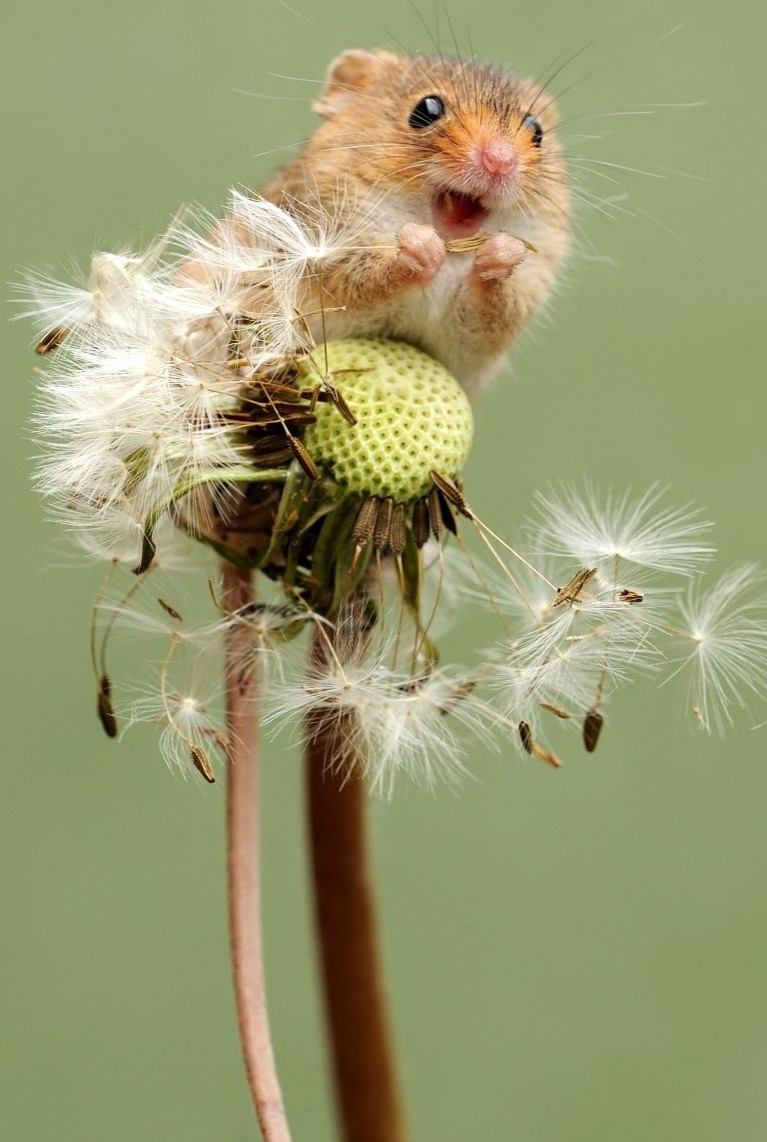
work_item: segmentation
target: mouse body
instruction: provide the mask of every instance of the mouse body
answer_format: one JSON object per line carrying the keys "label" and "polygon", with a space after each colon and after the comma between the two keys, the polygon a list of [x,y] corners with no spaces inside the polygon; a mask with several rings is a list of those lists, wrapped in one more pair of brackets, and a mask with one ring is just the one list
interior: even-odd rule
{"label": "mouse body", "polygon": [[[568,247],[570,204],[568,176],[556,132],[556,114],[551,97],[538,84],[474,60],[407,58],[384,51],[346,51],[331,64],[325,86],[313,107],[323,120],[296,156],[257,194],[295,216],[308,230],[331,227],[347,235],[302,280],[298,305],[314,338],[361,337],[388,338],[409,342],[444,363],[471,396],[483,387],[500,368],[511,342],[551,293]],[[230,217],[236,241],[248,242],[248,232]]]}

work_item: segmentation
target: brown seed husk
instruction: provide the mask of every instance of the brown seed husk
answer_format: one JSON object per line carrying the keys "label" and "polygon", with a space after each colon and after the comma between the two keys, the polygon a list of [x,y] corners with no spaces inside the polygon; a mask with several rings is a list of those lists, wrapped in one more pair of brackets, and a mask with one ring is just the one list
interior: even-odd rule
{"label": "brown seed husk", "polygon": [[355,546],[361,549],[367,546],[373,537],[380,504],[380,500],[376,497],[369,497],[360,505],[352,532],[352,538]]}
{"label": "brown seed husk", "polygon": [[158,602],[168,615],[175,620],[183,622],[182,615],[170,604],[162,598],[158,596]]}
{"label": "brown seed husk", "polygon": [[451,506],[448,500],[438,488],[438,496],[442,521],[444,525],[451,534],[456,535],[458,534],[457,522]]}
{"label": "brown seed husk", "polygon": [[394,506],[391,522],[389,542],[390,550],[395,557],[399,557],[403,554],[406,544],[406,512],[405,505],[397,502]]}
{"label": "brown seed husk", "polygon": [[190,748],[190,754],[193,765],[208,783],[215,783],[216,779],[210,760],[205,750],[197,744],[193,744]]}
{"label": "brown seed husk", "polygon": [[597,746],[604,722],[604,716],[600,707],[596,705],[590,708],[586,713],[583,724],[583,740],[585,748],[587,752],[594,752]]}
{"label": "brown seed husk", "polygon": [[449,253],[458,253],[472,251],[478,249],[487,239],[489,235],[486,231],[480,229],[476,234],[470,237],[451,239],[445,243],[445,250]]}
{"label": "brown seed husk", "polygon": [[115,738],[118,732],[117,719],[111,701],[111,679],[104,673],[98,680],[98,691],[97,710],[100,722],[108,737]]}
{"label": "brown seed husk", "polygon": [[451,480],[447,477],[435,470],[431,470],[430,476],[441,493],[450,505],[456,509],[459,513],[472,519],[472,514],[467,505],[459,482]]}
{"label": "brown seed husk", "polygon": [[357,418],[349,406],[341,391],[326,381],[325,384],[325,389],[330,399],[347,422],[352,426],[357,424]]}
{"label": "brown seed husk", "polygon": [[540,702],[539,705],[544,710],[551,713],[558,718],[565,720],[570,719],[572,715],[568,711],[548,702]]}
{"label": "brown seed husk", "polygon": [[[471,237],[452,239],[445,243],[445,248],[448,253],[458,253],[472,251],[480,247],[489,237],[488,232],[481,230]],[[510,235],[518,239],[527,250],[533,253],[537,253],[538,249],[533,243],[516,235]]]}
{"label": "brown seed husk", "polygon": [[428,539],[429,535],[430,527],[428,503],[426,499],[422,498],[413,504],[412,523],[412,527],[413,535],[417,548],[422,548]]}
{"label": "brown seed husk", "polygon": [[449,714],[456,704],[473,692],[478,684],[476,679],[469,679],[455,685],[449,697],[440,707],[440,713],[444,715]]}
{"label": "brown seed husk", "polygon": [[293,436],[287,436],[287,442],[291,451],[305,473],[310,479],[315,480],[319,479],[319,471],[316,466],[308,451],[301,440]]}
{"label": "brown seed husk", "polygon": [[551,751],[545,749],[533,743],[531,752],[536,759],[540,760],[555,768],[559,768],[562,764],[560,759]]}
{"label": "brown seed husk", "polygon": [[391,523],[394,505],[393,501],[389,496],[381,502],[376,520],[374,534],[374,546],[376,550],[382,553],[386,551],[389,546],[390,540]]}
{"label": "brown seed husk", "polygon": [[564,586],[557,588],[556,594],[551,606],[556,607],[565,602],[572,603],[576,602],[579,598],[583,589],[590,580],[596,575],[597,569],[593,568],[589,569],[583,568],[578,570],[568,582]]}
{"label": "brown seed husk", "polygon": [[68,337],[70,330],[62,326],[57,326],[47,332],[35,346],[35,352],[39,355],[44,355],[53,350],[62,344],[64,340]]}
{"label": "brown seed husk", "polygon": [[441,537],[443,529],[443,524],[441,504],[439,493],[436,487],[432,487],[429,493],[426,501],[427,505],[429,526],[431,532],[437,540]]}

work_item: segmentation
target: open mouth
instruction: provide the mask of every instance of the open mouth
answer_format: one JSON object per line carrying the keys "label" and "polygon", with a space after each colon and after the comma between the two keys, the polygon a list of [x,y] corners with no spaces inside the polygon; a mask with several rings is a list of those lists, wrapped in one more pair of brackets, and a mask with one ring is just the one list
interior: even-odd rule
{"label": "open mouth", "polygon": [[471,196],[444,190],[436,195],[433,201],[433,208],[436,226],[442,235],[448,239],[474,236],[482,227],[491,212],[484,207],[480,200]]}

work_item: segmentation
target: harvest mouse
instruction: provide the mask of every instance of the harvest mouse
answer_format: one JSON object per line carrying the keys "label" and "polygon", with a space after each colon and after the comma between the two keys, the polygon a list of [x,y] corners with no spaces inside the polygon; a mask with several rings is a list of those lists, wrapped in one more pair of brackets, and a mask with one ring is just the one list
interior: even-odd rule
{"label": "harvest mouse", "polygon": [[355,246],[325,263],[321,275],[305,282],[302,308],[315,335],[383,337],[408,341],[443,362],[471,394],[482,388],[499,368],[510,343],[549,294],[568,245],[569,199],[567,174],[555,130],[556,116],[551,98],[538,84],[477,61],[402,57],[385,51],[349,50],[334,60],[314,109],[324,120],[298,155],[259,192],[265,198],[301,216],[321,209],[354,213]]}

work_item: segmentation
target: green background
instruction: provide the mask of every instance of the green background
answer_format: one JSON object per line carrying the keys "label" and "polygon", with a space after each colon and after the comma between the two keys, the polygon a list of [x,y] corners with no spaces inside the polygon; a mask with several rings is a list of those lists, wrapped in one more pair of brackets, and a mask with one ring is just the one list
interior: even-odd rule
{"label": "green background", "polygon": [[[609,734],[593,757],[571,748],[563,770],[475,753],[470,766],[478,778],[457,795],[402,788],[392,803],[371,802],[386,957],[415,1142],[615,1142],[761,1140],[767,1137],[767,1019],[764,736],[745,720],[724,742],[693,734],[672,694],[648,685],[614,704]],[[556,80],[570,152],[648,173],[596,167],[613,179],[580,174],[589,196],[622,196],[617,208],[580,206],[577,247],[558,303],[515,352],[513,367],[478,406],[478,444],[467,474],[472,502],[507,531],[521,521],[534,490],[560,478],[592,477],[619,490],[668,483],[673,503],[698,502],[716,521],[723,566],[767,555],[764,532],[764,121],[764,6],[650,0],[623,8],[600,0],[515,5],[475,1],[449,7],[461,48],[533,73],[593,40]],[[2,1137],[63,1142],[241,1142],[254,1136],[230,998],[222,889],[222,788],[204,789],[169,775],[148,732],[108,743],[94,719],[85,637],[98,571],[68,561],[28,484],[33,447],[25,424],[34,390],[28,327],[4,325],[3,777],[0,798],[3,905],[0,1107]],[[4,16],[1,83],[4,281],[16,280],[24,265],[60,271],[69,259],[150,239],[184,201],[219,207],[231,185],[260,183],[312,126],[309,102],[330,58],[343,47],[388,45],[430,50],[428,29],[450,48],[444,11],[394,0],[381,7],[345,0],[316,6],[316,24],[274,3],[136,2],[130,5],[27,3]],[[265,762],[267,958],[276,1050],[296,1140],[321,1142],[334,1136],[325,1079],[306,900],[299,763],[296,753],[274,743]]]}

